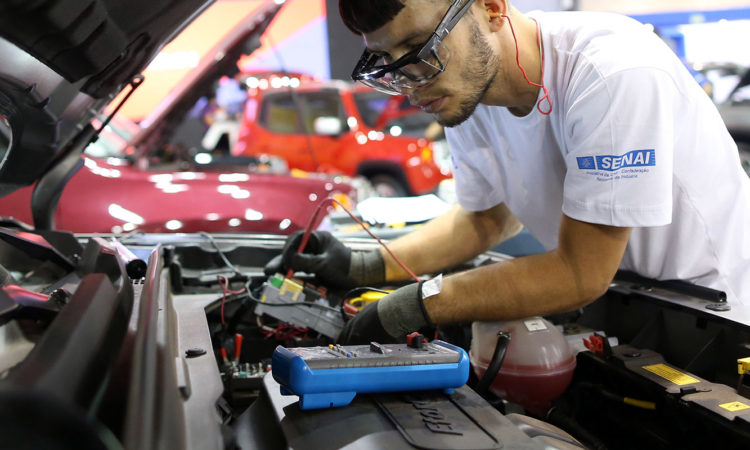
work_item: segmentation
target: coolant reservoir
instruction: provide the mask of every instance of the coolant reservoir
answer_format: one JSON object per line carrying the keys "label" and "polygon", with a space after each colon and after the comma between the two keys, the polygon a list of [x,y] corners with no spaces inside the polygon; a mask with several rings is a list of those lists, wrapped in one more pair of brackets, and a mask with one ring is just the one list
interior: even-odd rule
{"label": "coolant reservoir", "polygon": [[491,392],[499,397],[520,405],[530,412],[542,415],[548,410],[551,401],[561,395],[570,383],[576,363],[575,355],[561,332],[546,320],[540,317],[506,322],[473,322],[472,327],[472,339],[470,353],[471,364],[480,380],[489,365],[498,340],[497,336],[498,330],[510,333],[511,337],[502,366],[489,388]]}

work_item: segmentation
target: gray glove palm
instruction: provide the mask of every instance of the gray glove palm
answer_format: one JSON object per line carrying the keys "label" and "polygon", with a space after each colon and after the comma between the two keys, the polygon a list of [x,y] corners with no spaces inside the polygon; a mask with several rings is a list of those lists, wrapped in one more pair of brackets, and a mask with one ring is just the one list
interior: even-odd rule
{"label": "gray glove palm", "polygon": [[404,341],[406,334],[418,330],[423,327],[433,325],[424,307],[422,291],[422,282],[406,285],[383,297],[376,302],[368,305],[350,320],[346,324],[338,338],[338,342],[342,344],[365,344],[371,341],[386,343]]}

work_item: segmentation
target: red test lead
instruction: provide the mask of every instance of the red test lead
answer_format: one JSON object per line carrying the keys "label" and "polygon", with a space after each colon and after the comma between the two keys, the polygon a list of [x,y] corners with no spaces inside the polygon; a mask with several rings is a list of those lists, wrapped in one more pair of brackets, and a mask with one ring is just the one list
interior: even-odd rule
{"label": "red test lead", "polygon": [[[297,253],[303,253],[308,242],[318,215],[321,211],[323,207],[331,203],[337,204],[356,222],[387,251],[390,255],[416,282],[420,281],[418,277],[398,258],[397,258],[384,242],[371,231],[363,222],[353,215],[351,211],[340,202],[332,197],[328,197],[321,201],[313,213],[297,249]],[[294,274],[294,270],[290,268],[286,274],[286,278],[292,278]]]}

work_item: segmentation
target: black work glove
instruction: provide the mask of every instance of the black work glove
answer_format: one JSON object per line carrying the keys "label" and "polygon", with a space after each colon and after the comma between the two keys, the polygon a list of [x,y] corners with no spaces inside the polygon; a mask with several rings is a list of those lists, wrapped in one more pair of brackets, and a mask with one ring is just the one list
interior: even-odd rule
{"label": "black work glove", "polygon": [[287,240],[281,254],[271,260],[264,268],[264,273],[269,276],[278,272],[285,272],[290,269],[315,274],[317,283],[330,287],[349,288],[361,285],[382,283],[385,279],[385,264],[379,251],[354,252],[338,240],[330,232],[318,231],[312,232],[302,254],[297,253],[304,231],[296,231]]}
{"label": "black work glove", "polygon": [[376,302],[369,303],[352,318],[345,325],[338,337],[337,342],[342,345],[363,344],[367,344],[371,342],[386,343],[395,343],[399,340],[387,333],[383,327],[378,314],[377,307],[378,303],[386,297],[384,297]]}
{"label": "black work glove", "polygon": [[424,308],[422,292],[422,282],[404,286],[373,303],[369,304],[346,323],[338,338],[338,343],[345,345],[352,344],[365,344],[373,341],[381,343],[391,343],[404,341],[406,335],[423,327],[433,325]]}

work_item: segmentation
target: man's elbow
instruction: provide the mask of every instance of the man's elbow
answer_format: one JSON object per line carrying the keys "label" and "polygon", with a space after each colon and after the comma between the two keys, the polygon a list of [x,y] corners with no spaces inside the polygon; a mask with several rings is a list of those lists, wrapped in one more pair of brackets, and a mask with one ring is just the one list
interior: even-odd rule
{"label": "man's elbow", "polygon": [[614,272],[607,270],[597,270],[593,267],[585,267],[581,265],[567,264],[570,287],[568,291],[572,294],[568,297],[570,310],[581,308],[586,306],[593,302],[605,294],[609,288],[612,280],[614,277]]}
{"label": "man's elbow", "polygon": [[605,283],[602,283],[592,286],[579,294],[574,302],[575,304],[573,309],[577,309],[582,308],[592,303],[604,295],[607,291],[609,287],[609,282]]}

